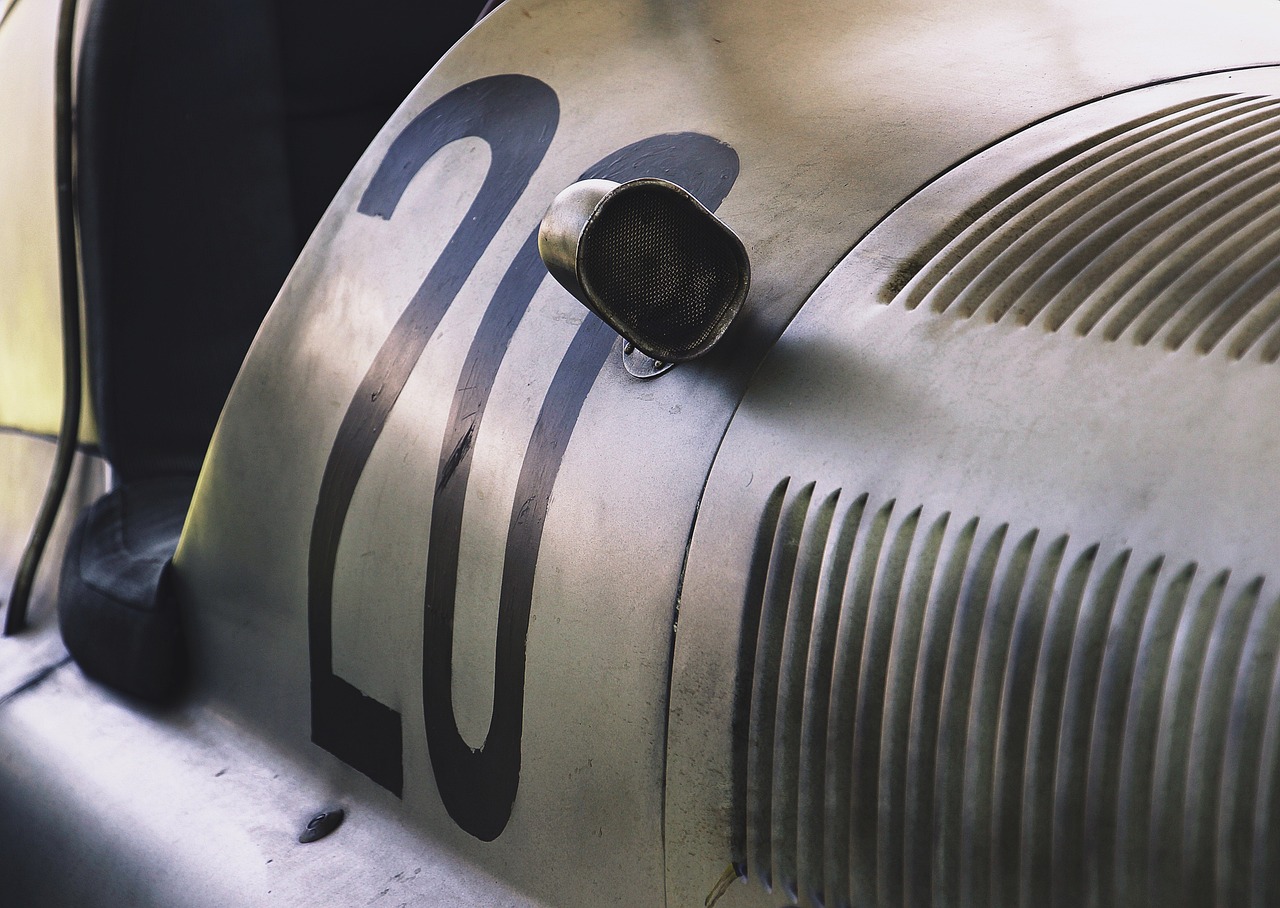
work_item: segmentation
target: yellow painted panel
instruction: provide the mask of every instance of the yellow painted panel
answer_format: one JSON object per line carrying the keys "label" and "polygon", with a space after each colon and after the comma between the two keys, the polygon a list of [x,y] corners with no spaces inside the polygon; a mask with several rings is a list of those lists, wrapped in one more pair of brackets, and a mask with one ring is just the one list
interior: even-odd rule
{"label": "yellow painted panel", "polygon": [[[51,434],[57,432],[62,400],[62,366],[57,245],[54,135],[54,66],[59,0],[20,0],[0,29],[0,426]],[[96,437],[86,398],[80,437],[88,442]]]}

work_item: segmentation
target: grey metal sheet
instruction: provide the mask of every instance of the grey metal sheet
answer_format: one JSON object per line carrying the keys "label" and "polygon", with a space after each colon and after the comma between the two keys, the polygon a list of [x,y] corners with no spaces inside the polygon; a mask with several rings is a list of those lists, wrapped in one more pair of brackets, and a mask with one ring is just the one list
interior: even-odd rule
{"label": "grey metal sheet", "polygon": [[[1176,886],[1191,903],[1266,904],[1270,876],[1254,853],[1272,840],[1269,688],[1276,644],[1274,559],[1280,537],[1273,470],[1280,384],[1268,332],[1275,319],[1275,229],[1261,229],[1255,201],[1265,201],[1278,70],[1261,68],[1138,89],[1052,118],[962,163],[903,203],[856,246],[815,292],[759,370],[730,427],[707,488],[689,554],[673,673],[667,822],[672,880],[712,879],[731,851],[759,878],[801,895],[908,904],[1011,898],[1133,905]],[[1255,279],[1213,294],[1214,281],[1243,272]]]}
{"label": "grey metal sheet", "polygon": [[[165,878],[122,838],[104,835],[103,874],[175,900],[243,896],[270,879],[255,863],[304,802],[334,791],[363,808],[333,880],[372,900],[416,852],[438,861],[432,886],[453,875],[488,904],[518,888],[530,902],[553,904],[696,904],[711,890],[731,852],[727,789],[733,760],[727,722],[745,574],[774,471],[822,479],[818,497],[840,484],[885,496],[907,492],[936,509],[991,514],[1002,459],[1024,440],[1036,388],[1079,402],[1049,378],[1079,376],[1069,361],[1089,353],[1029,354],[1056,341],[1027,341],[1019,357],[988,362],[996,345],[974,325],[948,329],[960,341],[943,345],[937,322],[864,298],[897,260],[848,258],[813,299],[759,374],[722,448],[720,440],[762,355],[844,253],[907,196],[963,159],[1036,120],[1112,92],[1197,72],[1273,61],[1274,3],[1057,4],[799,3],[694,4],[510,0],[439,64],[389,123],[338,194],[264,324],[222,415],[176,561],[194,645],[195,701],[189,712],[155,716],[107,705],[68,670],[5,710],[12,767],[33,766],[24,739],[59,753],[41,789],[91,793],[146,780],[126,756],[155,747],[166,762],[136,820],[159,824],[147,840],[180,868]],[[719,353],[646,384],[626,376],[614,349],[602,366],[561,371],[582,325],[582,308],[551,281],[541,281],[495,364],[483,425],[462,450],[447,427],[454,399],[469,400],[465,362],[502,281],[554,194],[620,148],[663,134],[698,132],[733,148],[739,172],[719,212],[752,254],[754,285],[743,322]],[[314,656],[308,624],[315,523],[324,475],[346,414],[377,412],[382,386],[360,386],[397,321],[467,215],[500,145],[465,137],[442,148],[408,183],[393,212],[359,205],[395,140],[416,116],[457,88],[516,72],[553,90],[559,113],[546,154],[489,239],[397,393],[354,483],[333,562],[332,673],[397,715],[402,800],[312,743]],[[492,843],[467,833],[443,807],[426,741],[423,686],[424,595],[432,518],[454,450],[469,459],[467,490],[453,506],[458,557],[450,693],[432,706],[454,714],[463,744],[478,747],[489,725],[498,608],[510,538],[524,538],[522,489],[545,521],[532,549],[523,548],[528,611],[518,789],[510,819]],[[229,848],[193,848],[179,835],[210,758],[228,748],[261,781],[207,804]],[[553,448],[554,483],[524,473],[541,431],[567,409],[543,403],[577,377],[581,411]],[[99,771],[66,734],[96,728],[93,710],[114,716],[94,745],[117,755]],[[54,798],[65,829],[101,828],[95,802],[75,796]],[[1044,495],[1008,482],[1004,510],[1047,508]],[[1002,399],[959,393],[1003,368]],[[735,885],[723,904],[774,904],[778,897]],[[959,444],[1000,447],[980,468]],[[983,435],[978,418],[951,422],[958,406],[998,427]],[[1117,420],[1139,405],[1112,389]],[[302,782],[281,788],[264,776],[294,772]],[[262,802],[261,828],[236,812]],[[286,900],[304,898],[303,870]]]}
{"label": "grey metal sheet", "polygon": [[[177,709],[155,710],[116,696],[86,680],[73,664],[66,664],[37,685],[0,705],[0,864],[5,876],[5,900],[15,905],[241,906],[271,904],[433,904],[523,906],[538,903],[398,822],[382,805],[360,802],[364,795],[350,789],[341,775],[293,758],[246,732],[233,718],[202,700]],[[310,816],[332,806],[346,806],[346,821],[327,838],[303,846],[296,839]],[[57,643],[56,628],[45,627],[38,637]],[[14,640],[0,640],[0,653],[15,650]]]}

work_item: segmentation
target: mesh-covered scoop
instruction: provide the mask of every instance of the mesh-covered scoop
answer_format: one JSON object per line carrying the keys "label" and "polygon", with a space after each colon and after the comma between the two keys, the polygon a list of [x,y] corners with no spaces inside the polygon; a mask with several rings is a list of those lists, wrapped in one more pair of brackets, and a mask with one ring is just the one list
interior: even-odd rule
{"label": "mesh-covered scoop", "polygon": [[544,217],[539,234],[539,251],[549,271],[559,282],[641,352],[661,362],[682,362],[704,354],[721,338],[740,309],[749,287],[749,261],[743,244],[733,232],[684,189],[668,181],[649,178],[620,184],[606,180],[588,180],[573,184],[558,195]]}

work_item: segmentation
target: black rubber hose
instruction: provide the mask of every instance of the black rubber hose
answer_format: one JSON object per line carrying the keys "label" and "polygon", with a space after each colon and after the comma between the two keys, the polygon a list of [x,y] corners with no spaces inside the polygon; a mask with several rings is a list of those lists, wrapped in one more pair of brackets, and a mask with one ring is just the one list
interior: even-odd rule
{"label": "black rubber hose", "polygon": [[23,554],[12,590],[3,630],[6,637],[26,628],[29,601],[37,569],[49,539],[66,490],[78,443],[81,402],[81,352],[80,295],[75,220],[75,202],[73,177],[72,82],[73,39],[77,0],[63,0],[58,23],[55,69],[55,128],[58,240],[59,247],[63,349],[63,406],[53,468],[35,525]]}

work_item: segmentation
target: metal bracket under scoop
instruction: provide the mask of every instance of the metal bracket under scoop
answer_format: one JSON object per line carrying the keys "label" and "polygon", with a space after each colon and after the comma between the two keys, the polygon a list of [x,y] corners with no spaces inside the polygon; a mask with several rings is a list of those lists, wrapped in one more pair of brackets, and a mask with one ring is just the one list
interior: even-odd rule
{"label": "metal bracket under scoop", "polygon": [[619,184],[608,180],[586,180],[572,184],[556,196],[543,219],[538,238],[540,254],[550,274],[625,339],[623,362],[629,373],[640,378],[656,377],[677,364],[705,354],[720,340],[740,310],[750,285],[750,264],[745,248],[737,235],[683,188],[664,179],[646,178]]}
{"label": "metal bracket under scoop", "polygon": [[663,374],[676,366],[674,362],[665,362],[652,358],[639,350],[629,341],[624,341],[621,358],[624,367],[628,373],[637,378],[646,379],[653,378]]}

